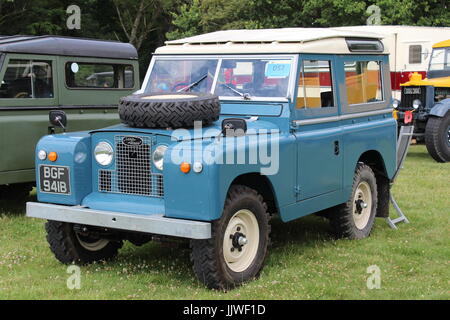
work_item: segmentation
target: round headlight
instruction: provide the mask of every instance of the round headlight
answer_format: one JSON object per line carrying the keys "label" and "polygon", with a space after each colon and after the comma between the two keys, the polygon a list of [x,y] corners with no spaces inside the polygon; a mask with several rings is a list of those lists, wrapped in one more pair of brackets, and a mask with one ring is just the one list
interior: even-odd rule
{"label": "round headlight", "polygon": [[420,100],[419,99],[415,99],[413,102],[412,107],[417,110],[422,104]]}
{"label": "round headlight", "polygon": [[396,99],[394,99],[392,103],[394,109],[397,109],[399,107],[400,103],[400,101]]}
{"label": "round headlight", "polygon": [[164,145],[161,145],[157,147],[153,153],[152,158],[154,164],[157,169],[162,171],[163,169],[163,161],[164,155],[168,147]]}
{"label": "round headlight", "polygon": [[38,158],[41,160],[45,160],[47,158],[47,154],[45,150],[40,150],[38,153]]}
{"label": "round headlight", "polygon": [[109,143],[105,142],[101,142],[96,145],[96,146],[94,150],[95,159],[100,165],[105,166],[110,165],[113,159],[113,149],[111,145]]}

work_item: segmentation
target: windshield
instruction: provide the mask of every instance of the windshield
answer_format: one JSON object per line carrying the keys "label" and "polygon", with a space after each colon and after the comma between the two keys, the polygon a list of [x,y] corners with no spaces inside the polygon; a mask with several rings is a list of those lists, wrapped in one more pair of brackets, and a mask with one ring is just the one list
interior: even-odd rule
{"label": "windshield", "polygon": [[226,99],[244,99],[248,100],[262,98],[284,98],[288,97],[289,82],[291,74],[292,58],[258,58],[254,57],[197,59],[190,58],[182,59],[176,59],[156,57],[146,88],[145,93],[207,92],[215,94]]}
{"label": "windshield", "polygon": [[433,49],[429,67],[428,78],[435,78],[439,77],[450,76],[450,48],[437,48]]}
{"label": "windshield", "polygon": [[216,60],[156,60],[152,70],[148,84],[145,93],[170,93],[186,91],[197,92],[210,92],[213,83],[218,61]]}

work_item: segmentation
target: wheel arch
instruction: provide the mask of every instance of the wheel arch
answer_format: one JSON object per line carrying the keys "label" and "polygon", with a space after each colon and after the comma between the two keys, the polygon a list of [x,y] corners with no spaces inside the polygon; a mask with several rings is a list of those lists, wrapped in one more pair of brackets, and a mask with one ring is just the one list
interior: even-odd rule
{"label": "wheel arch", "polygon": [[269,213],[271,214],[279,212],[279,208],[275,191],[271,182],[268,177],[257,172],[251,172],[242,174],[234,178],[228,188],[228,192],[233,185],[243,185],[253,189],[257,191],[261,195],[268,206]]}
{"label": "wheel arch", "polygon": [[[361,162],[369,166],[372,170],[374,172],[377,184],[378,202],[377,212],[376,217],[389,217],[389,199],[390,181],[383,156],[376,150],[368,150],[360,155],[358,162],[359,163]],[[357,163],[355,167],[356,170]]]}
{"label": "wheel arch", "polygon": [[429,114],[430,116],[441,117],[441,118],[445,116],[450,109],[450,98],[442,100],[434,105],[431,109]]}
{"label": "wheel arch", "polygon": [[[377,171],[381,174],[385,175],[387,178],[387,172],[384,159],[379,151],[375,150],[368,150],[361,154],[358,160],[358,162],[362,162],[370,166],[374,172]],[[355,166],[355,170],[357,168],[356,167],[357,163]]]}

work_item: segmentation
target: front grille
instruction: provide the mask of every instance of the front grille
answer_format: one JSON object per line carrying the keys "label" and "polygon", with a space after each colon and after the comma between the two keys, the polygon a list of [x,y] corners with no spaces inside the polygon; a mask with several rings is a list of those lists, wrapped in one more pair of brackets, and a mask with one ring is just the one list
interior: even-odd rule
{"label": "front grille", "polygon": [[402,88],[401,99],[401,105],[399,109],[402,111],[408,110],[412,110],[413,101],[417,99],[419,99],[422,103],[422,107],[424,107],[426,102],[426,87],[422,86],[408,86]]}
{"label": "front grille", "polygon": [[[164,197],[163,178],[162,174],[156,173],[152,173],[151,166],[151,161],[152,139],[148,137],[115,136],[115,170],[99,169],[99,192],[117,193],[133,195],[140,195],[154,197]],[[134,143],[124,143],[131,140]]]}

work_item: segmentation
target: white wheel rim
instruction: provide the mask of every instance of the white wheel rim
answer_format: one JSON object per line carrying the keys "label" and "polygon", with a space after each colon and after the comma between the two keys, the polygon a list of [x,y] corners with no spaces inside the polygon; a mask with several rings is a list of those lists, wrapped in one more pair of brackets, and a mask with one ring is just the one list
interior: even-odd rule
{"label": "white wheel rim", "polygon": [[96,241],[88,242],[81,239],[78,233],[75,233],[78,240],[81,246],[85,249],[89,251],[94,251],[92,252],[98,251],[104,248],[109,242],[108,240],[104,239],[99,239]]}
{"label": "white wheel rim", "polygon": [[356,227],[360,230],[363,230],[367,225],[369,221],[371,215],[372,209],[372,195],[370,186],[367,182],[363,181],[359,183],[359,184],[355,192],[353,202],[353,216]]}
{"label": "white wheel rim", "polygon": [[[230,220],[225,232],[223,242],[223,253],[226,264],[233,272],[243,272],[251,265],[256,257],[259,245],[259,226],[256,217],[250,210],[242,209],[235,213]],[[242,243],[246,242],[245,244],[236,246],[236,241],[240,238]]]}

